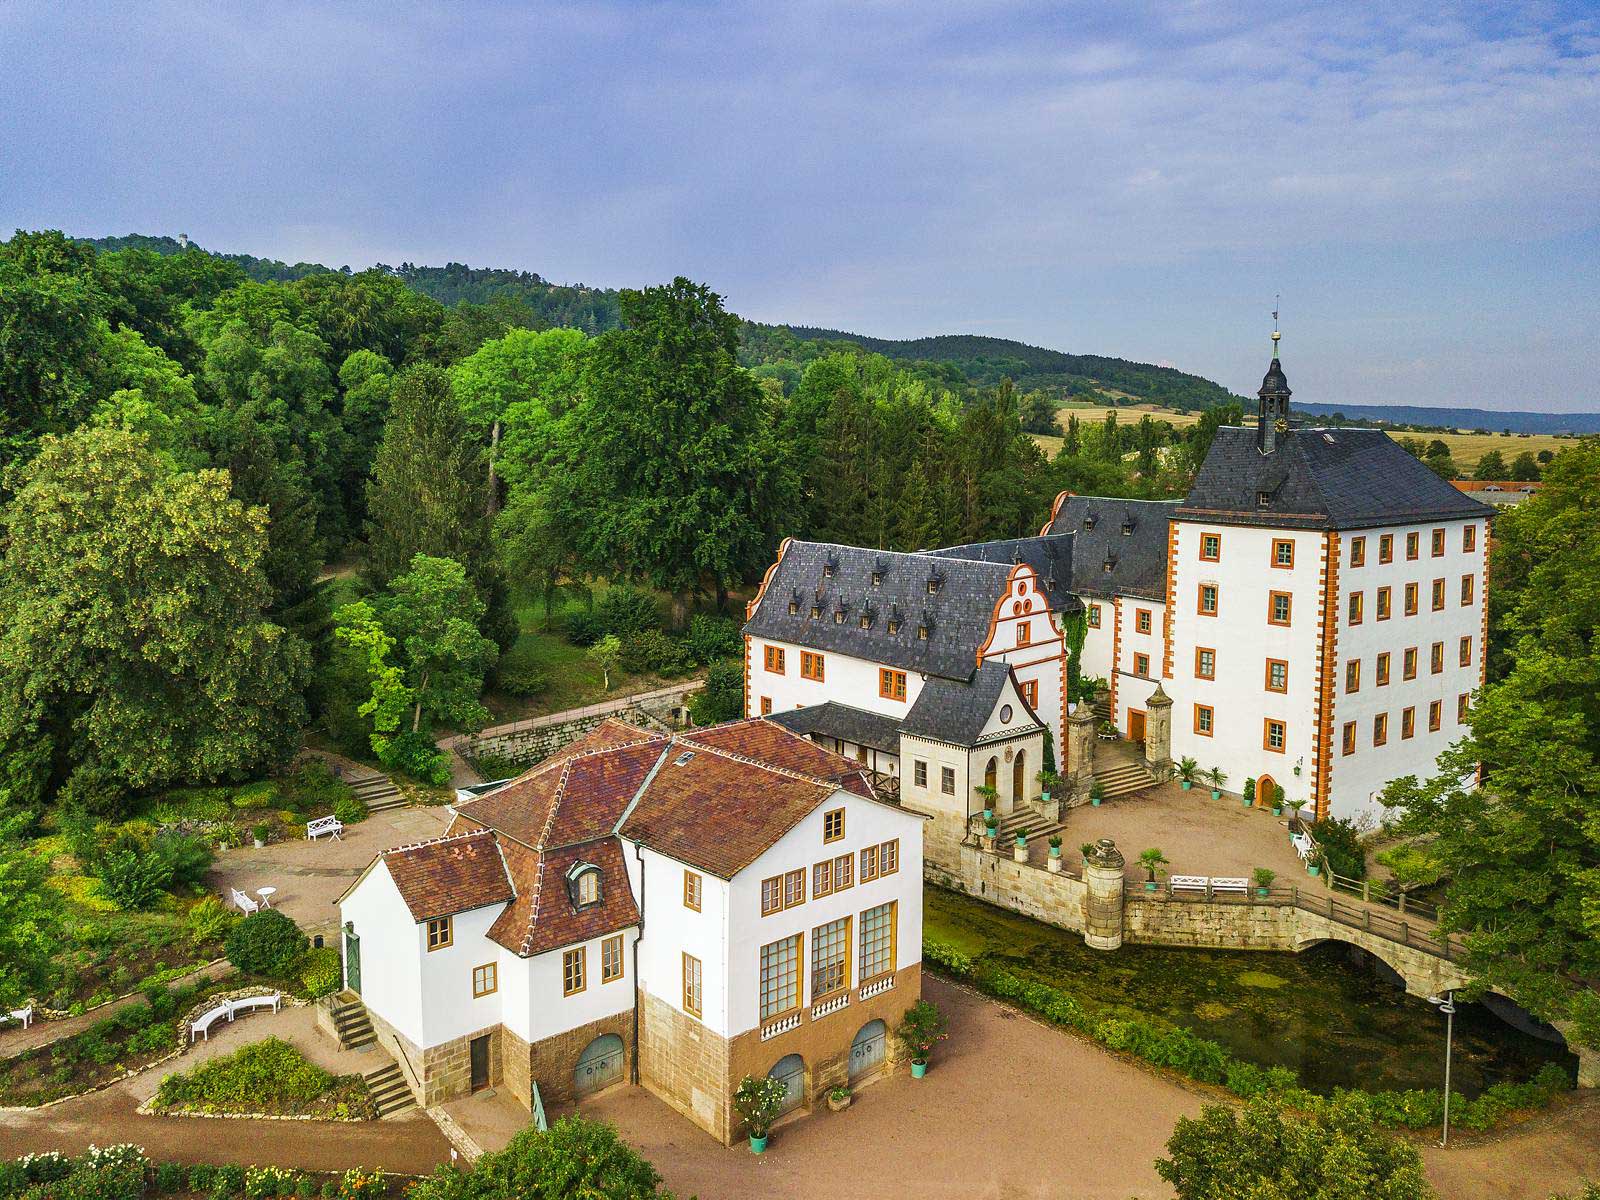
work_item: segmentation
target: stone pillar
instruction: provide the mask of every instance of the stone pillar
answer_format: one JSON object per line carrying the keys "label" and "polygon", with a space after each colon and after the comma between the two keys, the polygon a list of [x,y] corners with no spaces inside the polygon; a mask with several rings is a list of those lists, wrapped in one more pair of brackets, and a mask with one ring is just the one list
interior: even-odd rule
{"label": "stone pillar", "polygon": [[1123,938],[1124,880],[1124,858],[1111,839],[1100,839],[1086,856],[1084,868],[1086,886],[1083,929],[1085,942],[1091,949],[1112,950],[1120,948]]}
{"label": "stone pillar", "polygon": [[1158,682],[1157,686],[1146,702],[1146,724],[1145,761],[1147,769],[1160,781],[1170,777],[1172,771],[1171,748],[1171,723],[1173,702]]}
{"label": "stone pillar", "polygon": [[1097,720],[1091,705],[1080,701],[1070,712],[1067,721],[1065,756],[1062,773],[1067,788],[1069,805],[1088,801],[1093,782],[1093,761]]}

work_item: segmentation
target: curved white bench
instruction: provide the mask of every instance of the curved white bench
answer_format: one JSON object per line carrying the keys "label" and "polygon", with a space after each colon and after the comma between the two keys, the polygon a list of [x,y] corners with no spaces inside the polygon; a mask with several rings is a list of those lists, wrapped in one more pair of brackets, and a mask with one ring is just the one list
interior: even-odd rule
{"label": "curved white bench", "polygon": [[274,1012],[279,1011],[282,997],[280,992],[242,998],[230,1001],[230,1021],[235,1016],[261,1008],[269,1008]]}
{"label": "curved white bench", "polygon": [[190,1022],[191,1045],[197,1034],[204,1036],[205,1040],[209,1040],[209,1027],[220,1018],[225,1017],[232,1021],[232,1009],[228,1002],[224,1001],[218,1006],[208,1011]]}

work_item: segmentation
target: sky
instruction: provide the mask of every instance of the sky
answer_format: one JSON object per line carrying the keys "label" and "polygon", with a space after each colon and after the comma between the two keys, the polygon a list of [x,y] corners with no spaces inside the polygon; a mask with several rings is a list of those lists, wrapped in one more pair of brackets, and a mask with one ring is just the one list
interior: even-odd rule
{"label": "sky", "polygon": [[900,338],[962,331],[1176,366],[1253,394],[1267,361],[1274,297],[1281,293],[1284,365],[1299,401],[1600,411],[1600,3],[988,3],[983,0],[713,3],[85,3],[0,0],[0,228],[60,228],[76,236],[185,232],[206,248],[338,265],[459,262],[536,271],[551,281],[637,287],[683,274],[712,285],[741,316]]}

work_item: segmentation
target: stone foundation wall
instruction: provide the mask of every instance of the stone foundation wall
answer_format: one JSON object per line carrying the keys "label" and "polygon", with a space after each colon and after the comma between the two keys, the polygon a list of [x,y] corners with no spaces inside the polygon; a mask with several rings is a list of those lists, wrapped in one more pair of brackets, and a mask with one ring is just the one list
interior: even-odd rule
{"label": "stone foundation wall", "polygon": [[[369,1007],[367,1013],[375,1036],[380,1046],[387,1051],[400,1067],[401,1073],[418,1104],[425,1103],[419,1089],[425,1052],[408,1040]],[[336,1043],[339,1038],[334,1028],[329,1017],[329,1031]]]}
{"label": "stone foundation wall", "polygon": [[525,1108],[532,1110],[532,1060],[529,1044],[512,1030],[501,1026],[502,1087]]}
{"label": "stone foundation wall", "polygon": [[732,1142],[731,1088],[730,1042],[643,988],[640,992],[640,1082],[666,1103],[725,1144]]}
{"label": "stone foundation wall", "polygon": [[986,852],[974,845],[964,845],[959,848],[959,868],[953,871],[925,865],[925,878],[932,882],[967,894],[995,905],[1074,932],[1081,932],[1084,925],[1084,905],[1087,889],[1083,880],[1066,872],[1052,873],[1039,867],[1016,862],[1007,855]]}
{"label": "stone foundation wall", "polygon": [[489,1073],[488,1086],[497,1086],[503,1081],[502,1027],[497,1024],[427,1049],[423,1053],[423,1068],[420,1074],[423,1090],[423,1105],[427,1106],[471,1095],[470,1042],[480,1036],[489,1036]]}
{"label": "stone foundation wall", "polygon": [[702,680],[693,680],[655,693],[648,693],[490,728],[474,734],[458,735],[441,740],[441,747],[458,753],[467,759],[486,754],[501,756],[530,764],[543,760],[599,725],[604,719],[615,718],[650,729],[679,726],[677,714],[687,702],[688,697],[705,685]]}
{"label": "stone foundation wall", "polygon": [[1296,947],[1299,911],[1293,907],[1234,903],[1207,903],[1196,900],[1172,900],[1154,897],[1146,901],[1130,897],[1123,914],[1125,941],[1136,943],[1212,948],[1293,951]]}
{"label": "stone foundation wall", "polygon": [[531,1044],[518,1042],[528,1050],[527,1073],[538,1085],[545,1104],[572,1102],[575,1098],[575,1071],[583,1051],[597,1038],[610,1034],[620,1037],[624,1046],[624,1078],[630,1078],[635,1052],[633,1014],[630,1008]]}

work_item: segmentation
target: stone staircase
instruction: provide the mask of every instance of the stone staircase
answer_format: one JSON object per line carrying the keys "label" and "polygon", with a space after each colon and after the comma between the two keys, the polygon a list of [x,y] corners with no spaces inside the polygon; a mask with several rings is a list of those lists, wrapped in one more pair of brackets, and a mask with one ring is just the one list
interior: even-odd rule
{"label": "stone staircase", "polygon": [[1141,763],[1131,757],[1111,756],[1102,751],[1096,757],[1094,776],[1105,799],[1111,799],[1155,786],[1157,781]]}
{"label": "stone staircase", "polygon": [[1098,721],[1104,722],[1111,720],[1109,692],[1098,695],[1093,704],[1093,711]]}
{"label": "stone staircase", "polygon": [[341,1048],[347,1050],[361,1049],[376,1043],[376,1038],[366,1009],[359,996],[352,992],[344,991],[335,998],[330,1011]]}
{"label": "stone staircase", "polygon": [[401,1072],[399,1065],[391,1060],[386,1066],[363,1075],[366,1082],[380,1118],[414,1107],[415,1099]]}
{"label": "stone staircase", "polygon": [[1018,832],[1025,833],[1030,844],[1062,830],[1065,826],[1063,822],[1052,822],[1030,807],[1023,807],[1001,817],[997,837],[997,847],[1004,849],[1013,845]]}
{"label": "stone staircase", "polygon": [[383,773],[371,773],[352,778],[347,782],[356,797],[364,802],[369,812],[378,812],[404,806],[407,802],[391,778]]}

